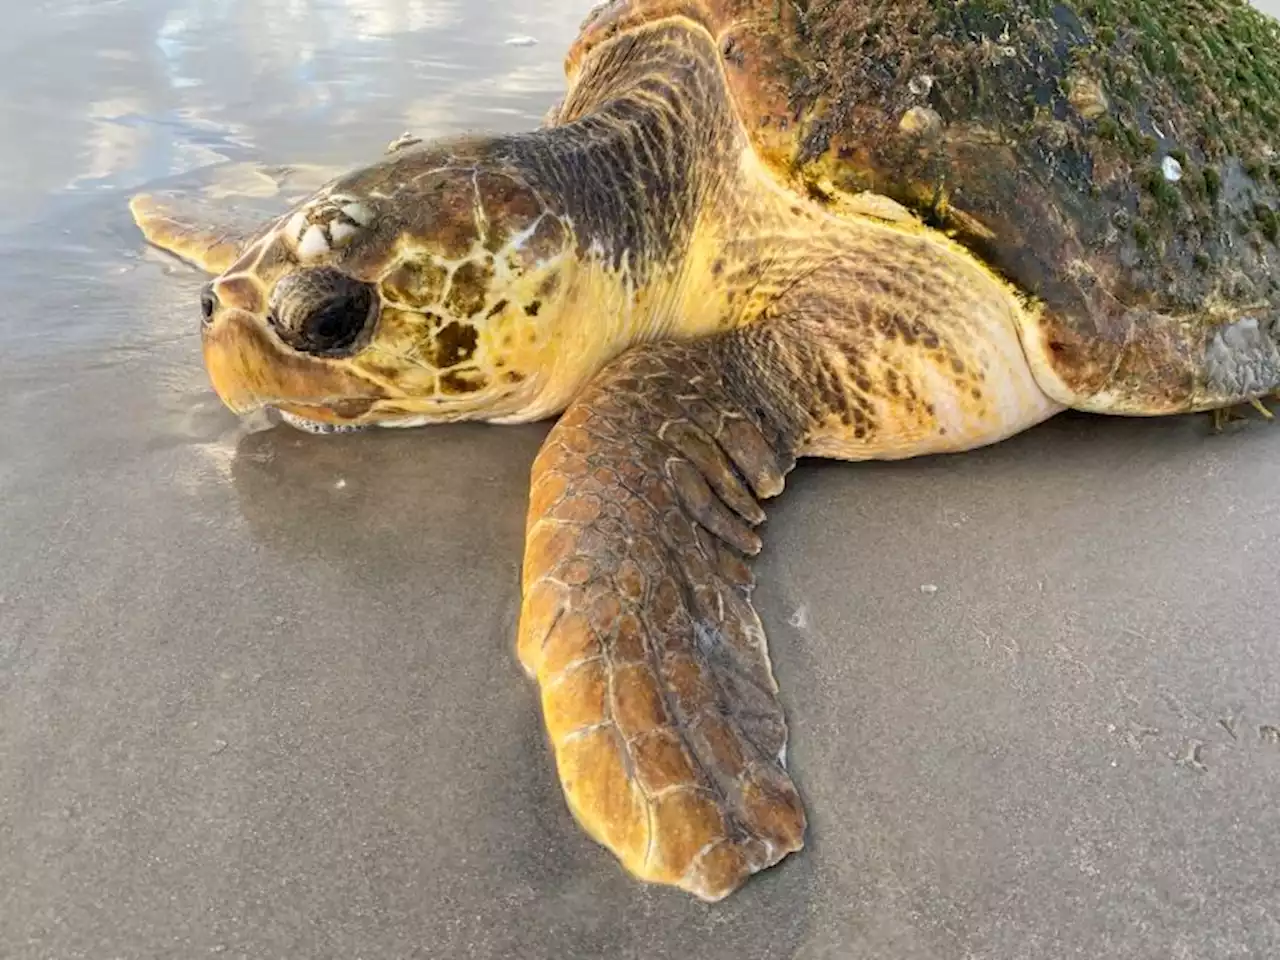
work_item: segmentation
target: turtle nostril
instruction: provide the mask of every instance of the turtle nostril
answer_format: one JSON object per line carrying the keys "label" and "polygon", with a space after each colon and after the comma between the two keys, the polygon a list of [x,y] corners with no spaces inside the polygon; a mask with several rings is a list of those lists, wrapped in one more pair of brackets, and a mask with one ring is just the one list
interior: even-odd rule
{"label": "turtle nostril", "polygon": [[212,283],[208,283],[202,288],[200,297],[202,317],[204,325],[208,325],[212,320],[218,304],[218,299],[214,292]]}

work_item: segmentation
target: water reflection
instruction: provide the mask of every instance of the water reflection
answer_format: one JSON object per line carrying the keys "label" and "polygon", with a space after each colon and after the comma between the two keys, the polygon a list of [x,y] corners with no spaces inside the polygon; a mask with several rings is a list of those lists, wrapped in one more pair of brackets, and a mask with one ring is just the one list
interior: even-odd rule
{"label": "water reflection", "polygon": [[[516,9],[448,0],[128,0],[110,4],[62,3],[52,8],[6,10],[6,37],[0,41],[0,81],[9,95],[0,106],[0,236],[83,203],[87,195],[126,190],[227,160],[348,164],[365,160],[405,129],[428,136],[473,129],[512,129],[536,123],[562,88],[561,56],[590,5],[589,0],[532,0]],[[513,36],[532,36],[536,46],[508,44]],[[50,69],[50,46],[57,47],[59,68]]]}

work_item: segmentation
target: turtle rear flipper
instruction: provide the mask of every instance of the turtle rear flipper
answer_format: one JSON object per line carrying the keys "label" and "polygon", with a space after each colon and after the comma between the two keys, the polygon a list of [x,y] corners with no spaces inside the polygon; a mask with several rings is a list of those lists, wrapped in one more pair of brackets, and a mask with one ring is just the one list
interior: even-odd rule
{"label": "turtle rear flipper", "polygon": [[130,199],[130,210],[135,222],[149,243],[178,257],[211,274],[220,274],[232,265],[260,227],[261,222],[245,223],[235,220],[231,214],[212,213],[206,205],[198,202],[164,199],[148,194],[139,194]]}
{"label": "turtle rear flipper", "polygon": [[1065,317],[1049,311],[1022,314],[1022,344],[1041,388],[1058,402],[1091,413],[1142,416],[1199,412],[1251,404],[1280,391],[1280,309],[1265,303],[1248,310],[1230,310],[1186,316],[1163,314],[1147,309],[1116,307],[1110,315],[1100,309],[1092,316]]}

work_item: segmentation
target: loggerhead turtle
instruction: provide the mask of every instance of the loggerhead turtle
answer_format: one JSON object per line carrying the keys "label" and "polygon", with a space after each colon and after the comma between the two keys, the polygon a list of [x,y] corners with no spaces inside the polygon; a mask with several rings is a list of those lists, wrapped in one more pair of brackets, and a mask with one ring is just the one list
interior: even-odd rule
{"label": "loggerhead turtle", "polygon": [[846,0],[617,0],[594,9],[567,57],[568,92],[537,131],[400,145],[258,229],[220,233],[144,195],[131,206],[146,239],[218,275],[201,293],[203,354],[216,394],[239,414],[269,405],[298,427],[323,431],[475,419],[507,424],[561,415],[533,464],[517,656],[539,686],[545,724],[568,805],[583,828],[637,877],[717,900],[803,844],[806,814],[785,766],[786,728],[761,624],[749,600],[763,499],[777,495],[797,457],[897,458],[966,450],[1004,439],[1065,409],[1148,416],[1227,408],[1265,396],[1280,386],[1279,158],[1269,145],[1280,123],[1280,30],[1240,0]]}

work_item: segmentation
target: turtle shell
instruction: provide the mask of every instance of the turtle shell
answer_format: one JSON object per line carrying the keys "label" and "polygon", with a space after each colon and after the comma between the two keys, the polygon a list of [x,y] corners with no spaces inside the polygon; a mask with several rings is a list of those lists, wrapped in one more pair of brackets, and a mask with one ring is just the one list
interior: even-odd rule
{"label": "turtle shell", "polygon": [[569,58],[569,67],[597,42],[629,26],[672,14],[697,19],[717,38],[738,114],[761,157],[796,189],[831,205],[865,190],[888,196],[956,238],[1043,306],[1041,328],[1071,402],[1102,392],[1143,394],[1129,412],[1159,412],[1196,407],[1198,354],[1209,328],[1248,317],[1271,328],[1280,288],[1280,158],[1270,145],[1280,127],[1280,32],[1275,21],[1239,0],[816,0],[616,0],[595,10]]}

